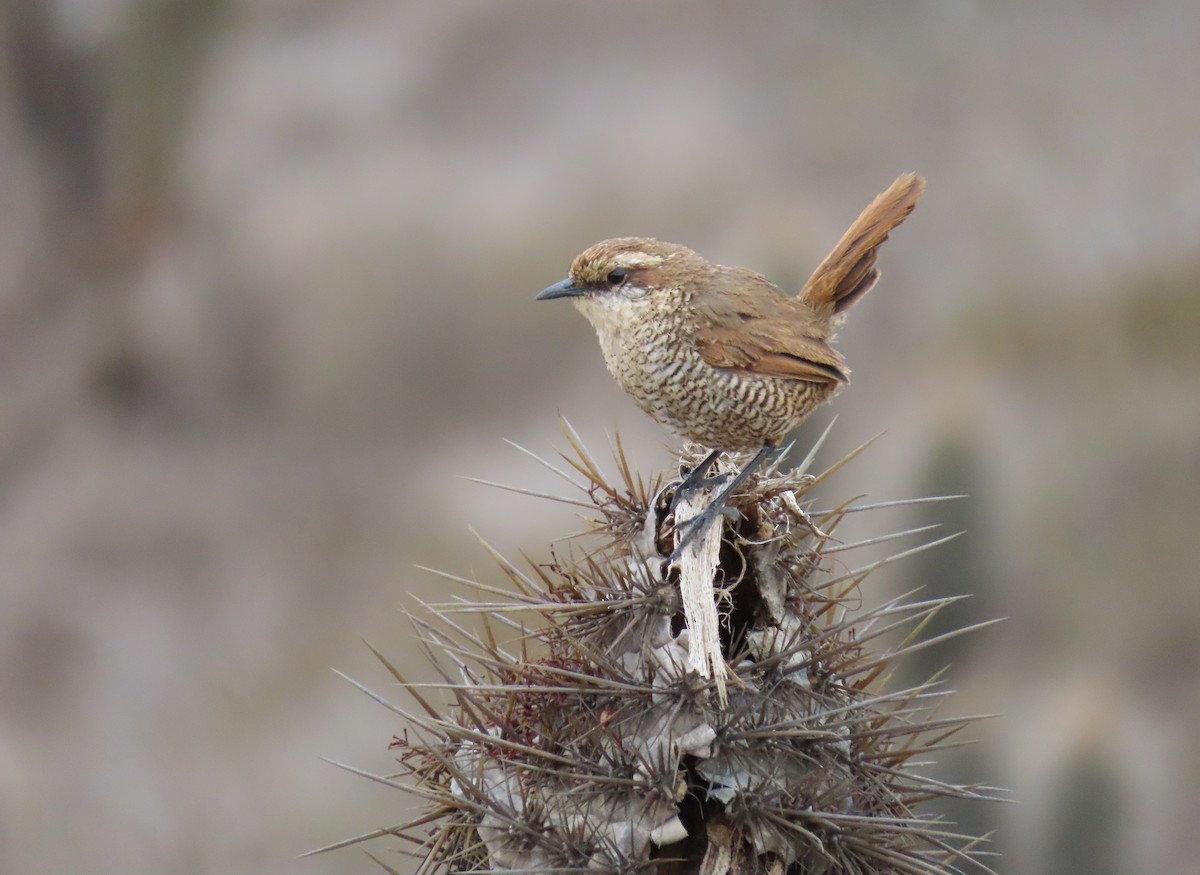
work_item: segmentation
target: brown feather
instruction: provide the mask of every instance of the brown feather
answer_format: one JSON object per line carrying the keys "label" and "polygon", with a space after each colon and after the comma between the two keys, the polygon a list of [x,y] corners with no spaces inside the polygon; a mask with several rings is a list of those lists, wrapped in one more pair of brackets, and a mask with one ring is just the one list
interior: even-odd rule
{"label": "brown feather", "polygon": [[911,173],[900,176],[864,210],[812,276],[796,299],[787,297],[760,275],[740,268],[715,267],[709,286],[691,302],[697,319],[696,348],[709,365],[738,372],[829,385],[848,381],[849,372],[841,355],[828,344],[837,315],[869,291],[880,275],[875,265],[878,249],[890,231],[912,211],[924,188],[924,180]]}
{"label": "brown feather", "polygon": [[825,342],[829,327],[803,302],[786,296],[759,274],[739,268],[718,268],[708,289],[692,301],[697,327],[695,335],[697,351],[709,365],[735,371],[829,385],[847,381],[848,374],[843,357]]}
{"label": "brown feather", "polygon": [[817,268],[801,290],[799,298],[827,320],[841,313],[869,291],[878,278],[880,272],[874,267],[879,246],[887,239],[889,232],[911,213],[925,186],[925,181],[915,173],[908,173],[899,177],[866,208],[849,228],[831,252]]}

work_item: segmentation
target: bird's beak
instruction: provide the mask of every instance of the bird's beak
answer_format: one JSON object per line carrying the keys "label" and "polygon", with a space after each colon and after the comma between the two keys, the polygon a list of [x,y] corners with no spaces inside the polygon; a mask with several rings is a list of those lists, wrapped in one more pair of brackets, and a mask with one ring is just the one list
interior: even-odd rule
{"label": "bird's beak", "polygon": [[536,300],[547,300],[564,297],[580,296],[587,293],[587,289],[575,284],[569,277],[544,289],[536,295]]}

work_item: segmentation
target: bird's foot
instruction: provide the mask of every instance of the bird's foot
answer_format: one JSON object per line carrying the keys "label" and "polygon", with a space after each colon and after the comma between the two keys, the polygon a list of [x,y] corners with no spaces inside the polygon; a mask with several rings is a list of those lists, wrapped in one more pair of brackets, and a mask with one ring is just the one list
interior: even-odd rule
{"label": "bird's foot", "polygon": [[692,470],[677,489],[672,505],[677,511],[680,497],[700,488],[721,485],[720,490],[710,503],[696,516],[676,524],[677,544],[668,561],[672,563],[677,562],[686,547],[691,544],[721,516],[736,522],[740,515],[738,511],[727,504],[729,498],[755,470],[759,468],[776,449],[772,446],[764,446],[731,480],[727,473],[708,478],[707,473],[720,455],[720,451],[714,451]]}
{"label": "bird's foot", "polygon": [[701,489],[720,484],[727,480],[729,475],[721,474],[712,477],[706,476],[721,455],[721,451],[714,450],[693,468],[687,474],[676,488],[672,503],[672,508],[677,507],[682,497]]}
{"label": "bird's foot", "polygon": [[676,517],[677,544],[668,561],[675,562],[682,554],[685,547],[694,542],[697,536],[704,532],[719,514],[736,520],[737,511],[724,506],[722,491],[698,515],[679,522],[679,512],[683,504],[698,493],[710,488],[719,488],[731,480],[731,474],[726,473],[709,476],[709,472],[722,454],[720,450],[713,450],[684,476],[682,481],[675,488],[669,508]]}
{"label": "bird's foot", "polygon": [[736,509],[725,505],[726,494],[722,491],[697,515],[682,522],[677,522],[675,528],[677,543],[667,563],[672,564],[678,561],[685,549],[706,532],[721,516],[735,523],[740,515]]}

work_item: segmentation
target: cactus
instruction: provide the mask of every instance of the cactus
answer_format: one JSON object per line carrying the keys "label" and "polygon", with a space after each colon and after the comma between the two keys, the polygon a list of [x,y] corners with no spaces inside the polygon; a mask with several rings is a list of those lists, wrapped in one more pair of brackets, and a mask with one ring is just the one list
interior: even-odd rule
{"label": "cactus", "polygon": [[[512,588],[450,577],[475,591],[472,599],[428,605],[412,618],[425,654],[439,672],[453,704],[440,708],[424,685],[411,684],[380,651],[375,654],[419,707],[409,710],[354,684],[404,718],[407,727],[393,742],[400,768],[396,776],[370,776],[424,798],[427,812],[409,824],[362,835],[322,850],[389,836],[402,838],[420,859],[419,873],[441,872],[864,873],[936,873],[983,867],[976,840],[917,810],[923,801],[940,797],[991,798],[990,787],[950,785],[920,773],[930,752],[953,745],[969,719],[935,717],[932,710],[945,694],[937,679],[891,692],[884,687],[897,659],[966,629],[919,641],[921,626],[956,596],[922,601],[901,597],[864,610],[859,588],[872,569],[947,540],[940,539],[855,569],[845,563],[852,550],[913,534],[904,531],[851,545],[833,536],[844,517],[881,506],[849,503],[814,510],[813,489],[864,447],[817,475],[808,474],[818,447],[791,472],[772,466],[752,476],[728,501],[735,513],[706,535],[716,567],[705,569],[717,614],[719,670],[707,671],[686,618],[679,578],[693,572],[666,560],[675,545],[674,494],[681,481],[648,482],[633,471],[616,440],[617,485],[610,483],[569,425],[563,424],[572,451],[561,455],[573,473],[549,466],[579,489],[579,496],[557,499],[589,512],[589,530],[554,552],[551,563],[519,566],[490,549]],[[680,458],[684,472],[699,462],[700,448],[691,447]]]}

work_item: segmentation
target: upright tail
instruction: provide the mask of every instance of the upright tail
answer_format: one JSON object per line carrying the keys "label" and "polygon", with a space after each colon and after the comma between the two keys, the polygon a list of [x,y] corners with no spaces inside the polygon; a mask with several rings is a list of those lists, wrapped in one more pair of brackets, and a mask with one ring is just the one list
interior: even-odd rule
{"label": "upright tail", "polygon": [[887,238],[890,231],[904,220],[914,208],[925,187],[925,180],[913,172],[899,177],[864,210],[845,233],[831,252],[817,268],[802,288],[799,297],[825,319],[830,319],[844,311],[870,290],[880,275],[875,265],[878,248]]}

